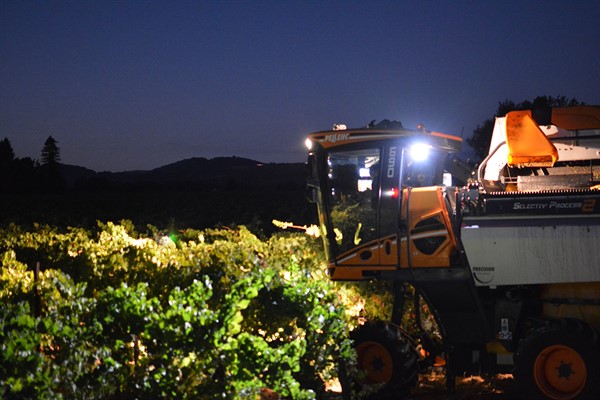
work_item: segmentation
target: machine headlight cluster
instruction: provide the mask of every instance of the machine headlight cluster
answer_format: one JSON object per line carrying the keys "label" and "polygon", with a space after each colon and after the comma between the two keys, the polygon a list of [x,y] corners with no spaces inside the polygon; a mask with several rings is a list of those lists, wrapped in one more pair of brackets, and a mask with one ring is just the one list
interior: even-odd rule
{"label": "machine headlight cluster", "polygon": [[432,146],[428,144],[424,143],[417,143],[410,146],[409,153],[412,160],[418,162],[423,161],[428,159]]}

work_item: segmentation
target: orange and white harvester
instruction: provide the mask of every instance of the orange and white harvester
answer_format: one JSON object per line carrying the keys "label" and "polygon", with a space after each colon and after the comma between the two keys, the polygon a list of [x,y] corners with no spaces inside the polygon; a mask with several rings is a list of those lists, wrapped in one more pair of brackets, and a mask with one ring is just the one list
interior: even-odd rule
{"label": "orange and white harvester", "polygon": [[416,383],[419,364],[425,362],[414,347],[415,340],[399,328],[405,304],[407,284],[413,287],[416,301],[425,301],[435,317],[443,338],[440,346],[416,337],[427,360],[445,358],[449,389],[453,384],[453,377],[460,373],[512,371],[523,398],[576,399],[600,399],[600,105],[509,112],[506,116],[496,118],[489,154],[469,177],[452,175],[457,170],[455,161],[463,140],[458,137],[422,129],[408,130],[399,123],[386,120],[354,130],[336,124],[333,130],[313,133],[307,137],[310,198],[317,204],[320,227],[328,259],[328,275],[335,281],[393,280],[395,298],[390,320],[366,323],[353,332],[360,366],[366,373],[364,384],[378,384],[381,388],[373,398],[403,398]]}

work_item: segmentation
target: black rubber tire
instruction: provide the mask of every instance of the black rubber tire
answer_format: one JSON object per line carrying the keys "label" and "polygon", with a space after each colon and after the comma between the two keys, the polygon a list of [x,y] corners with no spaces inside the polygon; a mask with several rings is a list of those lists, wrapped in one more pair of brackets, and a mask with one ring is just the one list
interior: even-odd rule
{"label": "black rubber tire", "polygon": [[544,326],[534,330],[522,340],[515,355],[515,368],[513,372],[519,395],[524,399],[549,399],[553,400],[590,399],[600,399],[600,353],[598,333],[586,324],[576,319],[565,319],[560,321],[550,322]]}
{"label": "black rubber tire", "polygon": [[412,391],[418,380],[417,368],[418,354],[414,342],[411,337],[396,326],[379,321],[365,323],[350,334],[358,353],[358,369],[367,375],[358,385],[362,389],[371,389],[380,385],[379,391],[370,395],[367,399],[403,399]]}

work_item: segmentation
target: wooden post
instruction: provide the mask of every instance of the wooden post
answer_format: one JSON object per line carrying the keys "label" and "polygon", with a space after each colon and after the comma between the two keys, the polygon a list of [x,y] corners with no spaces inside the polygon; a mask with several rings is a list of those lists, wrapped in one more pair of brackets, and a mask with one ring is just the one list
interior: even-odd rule
{"label": "wooden post", "polygon": [[39,260],[36,264],[34,272],[34,283],[35,287],[34,300],[34,316],[36,317],[40,317],[41,315],[41,296],[39,284],[40,267],[40,263]]}

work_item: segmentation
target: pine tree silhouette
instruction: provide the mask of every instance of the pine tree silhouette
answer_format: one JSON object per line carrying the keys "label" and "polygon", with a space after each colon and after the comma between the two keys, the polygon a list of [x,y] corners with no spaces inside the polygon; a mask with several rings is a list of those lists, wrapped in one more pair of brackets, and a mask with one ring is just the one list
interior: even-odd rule
{"label": "pine tree silhouette", "polygon": [[59,163],[60,159],[60,150],[58,146],[58,142],[50,135],[45,142],[41,152],[41,159],[42,161],[40,169],[41,181],[41,189],[45,192],[56,193],[64,191],[66,184],[62,174],[61,167]]}
{"label": "pine tree silhouette", "polygon": [[58,142],[50,135],[46,140],[42,149],[41,154],[42,165],[57,164],[60,160],[60,150],[58,147]]}

